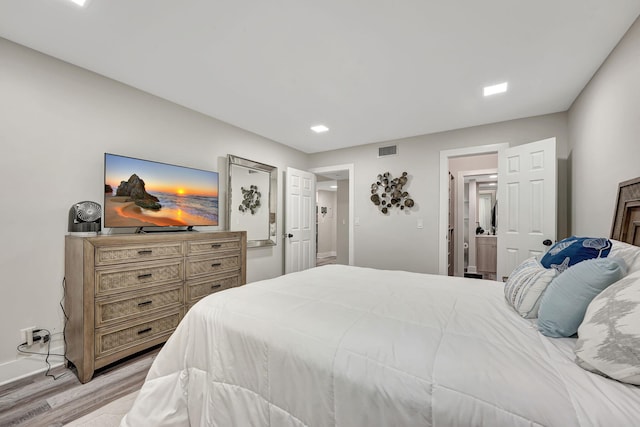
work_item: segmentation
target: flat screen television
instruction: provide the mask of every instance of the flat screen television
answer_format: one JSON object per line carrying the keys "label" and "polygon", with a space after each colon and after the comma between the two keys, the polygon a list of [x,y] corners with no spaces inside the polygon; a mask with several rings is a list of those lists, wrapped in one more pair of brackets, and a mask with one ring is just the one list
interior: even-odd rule
{"label": "flat screen television", "polygon": [[173,227],[179,229],[183,227],[190,229],[194,226],[218,226],[218,194],[219,186],[218,173],[211,171],[106,153],[104,159],[104,179],[105,183],[103,227],[110,228],[133,227]]}

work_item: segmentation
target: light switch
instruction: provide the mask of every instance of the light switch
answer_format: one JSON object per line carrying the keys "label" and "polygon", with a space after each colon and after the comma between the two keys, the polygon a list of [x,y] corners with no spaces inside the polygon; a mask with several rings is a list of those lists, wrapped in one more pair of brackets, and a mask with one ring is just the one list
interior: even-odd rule
{"label": "light switch", "polygon": [[359,217],[355,217],[355,221],[354,221],[356,226],[359,226],[360,224],[360,219]]}
{"label": "light switch", "polygon": [[423,227],[423,220],[422,218],[418,218],[417,221],[417,227],[418,229],[422,229]]}

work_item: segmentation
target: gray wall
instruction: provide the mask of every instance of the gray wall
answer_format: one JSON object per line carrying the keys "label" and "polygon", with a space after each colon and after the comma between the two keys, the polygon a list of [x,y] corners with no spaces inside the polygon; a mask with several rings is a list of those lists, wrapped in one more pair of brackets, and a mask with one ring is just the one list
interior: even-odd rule
{"label": "gray wall", "polygon": [[[225,225],[226,155],[233,154],[275,166],[281,171],[288,166],[304,169],[309,165],[306,154],[71,65],[0,38],[0,181],[3,185],[2,208],[0,212],[0,228],[3,242],[0,263],[2,274],[2,296],[0,306],[0,383],[3,379],[2,363],[16,359],[16,347],[20,340],[19,329],[31,326],[45,327],[56,333],[62,332],[63,316],[58,303],[63,297],[64,257],[64,236],[67,231],[67,214],[72,203],[83,200],[103,201],[103,152],[109,152],[221,172],[220,224]],[[283,270],[283,242],[278,236],[278,246],[248,249],[247,281],[279,276]],[[283,229],[282,211],[283,179],[279,173],[277,233]],[[54,345],[61,345],[59,334]]]}
{"label": "gray wall", "polygon": [[572,193],[571,215],[574,233],[578,235],[596,235],[609,236],[611,229],[618,182],[640,177],[640,20],[637,20],[611,54],[574,103],[569,112],[571,185]]}
{"label": "gray wall", "polygon": [[[517,145],[556,136],[560,175],[558,192],[562,195],[558,211],[558,233],[560,237],[567,234],[567,216],[566,179],[562,178],[568,152],[568,137],[567,112],[547,115],[386,142],[315,154],[311,155],[311,167],[322,167],[336,164],[353,163],[355,176],[355,216],[359,221],[354,233],[355,255],[355,265],[388,269],[401,269],[417,272],[438,273],[438,247],[437,243],[439,210],[439,171],[440,151],[459,148],[508,142],[513,145]],[[401,211],[393,210],[391,214],[384,215],[370,202],[371,186],[378,174],[389,171],[395,178],[405,171],[409,173],[409,182],[405,188],[417,203],[413,209]],[[398,144],[398,155],[379,158],[377,147]],[[423,221],[424,229],[417,228],[418,219]]]}
{"label": "gray wall", "polygon": [[337,183],[338,187],[336,192],[337,204],[337,212],[336,241],[337,253],[336,264],[349,265],[349,196],[349,180],[338,180]]}

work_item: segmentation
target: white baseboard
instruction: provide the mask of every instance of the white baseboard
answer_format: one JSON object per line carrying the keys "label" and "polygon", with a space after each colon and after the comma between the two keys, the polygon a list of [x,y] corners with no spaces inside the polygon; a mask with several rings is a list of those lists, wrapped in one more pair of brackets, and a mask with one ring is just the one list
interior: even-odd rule
{"label": "white baseboard", "polygon": [[[37,355],[19,356],[16,360],[0,364],[0,386],[40,373],[44,374],[47,371],[48,367],[45,361],[46,355]],[[60,356],[54,356],[54,354],[64,354],[64,346],[50,348],[50,355],[48,359],[51,369],[64,365],[64,357]],[[29,351],[34,351],[46,353],[46,346],[38,346],[34,345]]]}

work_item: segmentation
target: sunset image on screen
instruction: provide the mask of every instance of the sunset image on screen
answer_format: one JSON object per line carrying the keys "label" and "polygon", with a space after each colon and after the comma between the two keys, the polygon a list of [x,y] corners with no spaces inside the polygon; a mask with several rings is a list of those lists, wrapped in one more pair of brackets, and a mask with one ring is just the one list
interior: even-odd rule
{"label": "sunset image on screen", "polygon": [[105,154],[105,227],[181,226],[206,225],[218,225],[218,173],[209,171],[110,154]]}

